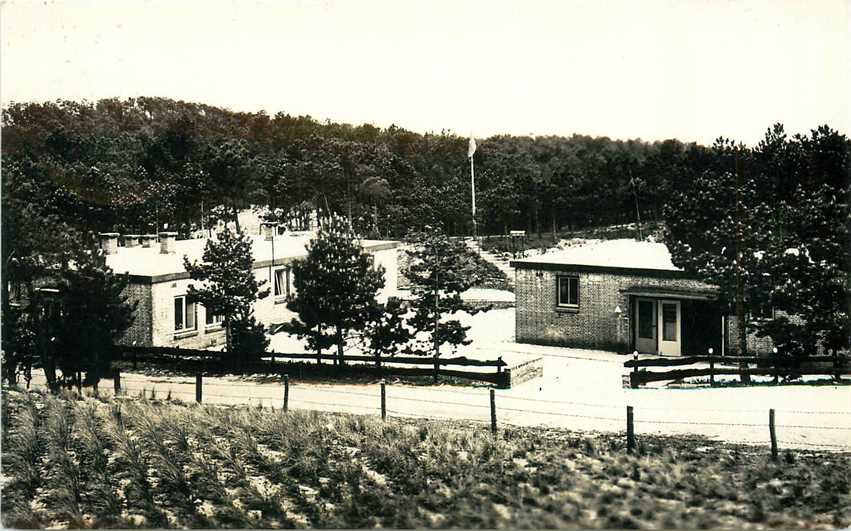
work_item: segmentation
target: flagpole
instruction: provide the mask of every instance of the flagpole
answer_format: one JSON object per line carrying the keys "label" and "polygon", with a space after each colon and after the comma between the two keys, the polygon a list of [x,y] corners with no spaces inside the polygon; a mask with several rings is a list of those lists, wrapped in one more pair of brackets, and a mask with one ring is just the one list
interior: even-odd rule
{"label": "flagpole", "polygon": [[471,187],[472,209],[473,233],[474,239],[477,239],[477,233],[476,210],[475,189],[474,166],[474,158],[471,154],[470,158],[471,172]]}

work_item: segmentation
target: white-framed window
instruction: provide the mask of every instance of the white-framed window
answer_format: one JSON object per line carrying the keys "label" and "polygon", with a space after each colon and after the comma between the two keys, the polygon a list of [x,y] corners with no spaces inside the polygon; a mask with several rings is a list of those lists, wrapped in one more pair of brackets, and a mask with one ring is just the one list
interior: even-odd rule
{"label": "white-framed window", "polygon": [[564,308],[579,308],[579,278],[576,276],[559,276],[557,279],[557,306]]}
{"label": "white-framed window", "polygon": [[174,327],[175,331],[188,331],[196,329],[196,304],[193,302],[188,302],[185,296],[177,296],[174,300]]}
{"label": "white-framed window", "polygon": [[223,316],[215,314],[211,311],[207,310],[205,311],[206,321],[206,327],[213,327],[221,325],[223,320]]}
{"label": "white-framed window", "polygon": [[274,297],[288,297],[291,293],[291,270],[288,268],[281,268],[274,271]]}

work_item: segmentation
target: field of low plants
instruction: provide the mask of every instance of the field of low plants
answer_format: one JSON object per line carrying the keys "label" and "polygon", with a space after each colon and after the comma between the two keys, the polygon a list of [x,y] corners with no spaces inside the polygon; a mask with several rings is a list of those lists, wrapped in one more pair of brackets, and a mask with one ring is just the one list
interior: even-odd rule
{"label": "field of low plants", "polygon": [[850,454],[785,451],[777,463],[770,461],[766,448],[716,444],[703,439],[640,437],[637,453],[627,454],[622,436],[537,428],[501,427],[496,438],[481,424],[412,419],[383,421],[374,417],[250,408],[221,408],[161,400],[60,397],[3,388],[2,519],[5,527],[228,527],[251,528],[334,527],[440,527],[511,528],[594,527],[618,528],[803,527],[831,528],[851,526]]}

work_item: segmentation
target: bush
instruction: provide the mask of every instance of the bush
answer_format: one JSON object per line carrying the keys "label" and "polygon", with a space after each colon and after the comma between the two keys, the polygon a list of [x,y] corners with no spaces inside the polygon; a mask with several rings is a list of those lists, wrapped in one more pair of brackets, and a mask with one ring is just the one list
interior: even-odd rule
{"label": "bush", "polygon": [[265,327],[262,323],[258,323],[255,318],[252,316],[247,319],[232,322],[233,353],[240,361],[257,361],[264,353],[270,342],[267,337]]}

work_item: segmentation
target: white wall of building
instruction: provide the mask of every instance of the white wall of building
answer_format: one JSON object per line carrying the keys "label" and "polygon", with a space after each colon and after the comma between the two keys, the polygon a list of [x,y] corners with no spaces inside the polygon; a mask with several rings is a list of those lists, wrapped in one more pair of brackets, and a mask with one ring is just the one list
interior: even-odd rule
{"label": "white wall of building", "polygon": [[[199,304],[195,306],[195,328],[188,330],[175,330],[175,298],[187,294],[189,286],[199,283],[188,278],[151,284],[151,310],[152,346],[177,346],[203,349],[223,345],[225,341],[224,330],[219,326],[206,326],[206,309]],[[269,294],[266,298],[256,301],[254,305],[254,314],[256,319],[268,327],[288,322],[297,315],[286,308],[286,289],[281,296],[276,296],[274,290],[274,281],[275,271],[289,269],[289,263],[270,267],[263,267],[254,270],[255,278],[260,282],[267,282],[263,287],[269,289]],[[398,295],[397,288],[398,269],[397,258],[397,251],[394,247],[370,252],[374,257],[375,264],[383,266],[385,270],[385,286],[377,295],[378,301],[384,303],[390,297]],[[290,275],[290,293],[295,294],[292,275]]]}

